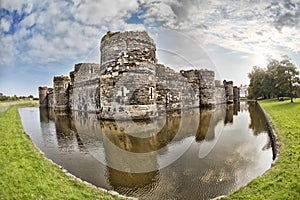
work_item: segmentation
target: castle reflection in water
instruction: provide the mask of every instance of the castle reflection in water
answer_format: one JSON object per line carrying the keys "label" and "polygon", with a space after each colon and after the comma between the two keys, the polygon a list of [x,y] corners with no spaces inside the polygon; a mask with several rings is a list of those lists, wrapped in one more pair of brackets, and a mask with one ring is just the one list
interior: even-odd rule
{"label": "castle reflection in water", "polygon": [[[186,137],[195,136],[195,141],[200,142],[203,140],[211,140],[215,138],[214,128],[221,120],[225,125],[233,123],[233,116],[244,110],[251,109],[251,105],[236,103],[226,105],[224,104],[216,106],[214,109],[206,108],[185,110],[169,113],[161,117],[149,120],[121,121],[107,120],[99,119],[95,113],[72,111],[74,112],[59,112],[46,108],[40,108],[40,121],[43,135],[46,142],[51,138],[47,138],[49,131],[50,133],[49,121],[55,122],[55,127],[57,135],[57,142],[62,151],[68,151],[77,148],[82,151],[86,151],[82,138],[94,141],[97,140],[103,142],[103,133],[112,142],[120,148],[132,152],[142,153],[151,151],[155,151],[165,146],[172,141],[180,140]],[[259,122],[265,131],[264,124],[258,117],[258,124]],[[132,125],[133,123],[137,129],[133,130]],[[177,131],[183,129],[186,131]],[[195,131],[195,126],[198,129]],[[184,124],[182,119],[184,117]]]}
{"label": "castle reflection in water", "polygon": [[[197,151],[193,150],[194,146],[206,142],[211,145],[215,145],[218,141],[216,137],[220,137],[220,131],[217,127],[224,127],[232,125],[236,116],[240,113],[249,112],[251,122],[247,124],[254,134],[266,133],[266,127],[262,115],[256,111],[256,105],[243,103],[217,105],[214,109],[192,109],[169,113],[164,116],[146,121],[126,121],[100,120],[95,113],[81,112],[66,113],[62,112],[56,113],[51,110],[40,108],[41,135],[44,145],[49,147],[56,146],[61,153],[79,152],[91,155],[105,166],[105,176],[112,189],[124,194],[148,199],[147,193],[159,189],[161,192],[151,194],[151,198],[169,198],[168,194],[173,193],[172,198],[197,195],[201,199],[211,198],[216,195],[229,193],[248,180],[238,180],[236,169],[243,165],[250,165],[246,161],[238,162],[233,158],[229,158],[221,162],[223,155],[214,155],[214,163],[209,163],[209,157],[200,161],[194,161]],[[185,156],[174,159],[174,163],[168,163],[177,166],[169,168],[165,164],[170,157],[174,156],[171,152],[179,151],[183,143],[187,143],[185,151],[191,152]],[[270,144],[267,140],[265,146],[270,150]],[[174,172],[174,169],[184,168],[184,170]],[[185,190],[188,184],[191,190]],[[175,197],[173,190],[177,190]],[[51,134],[55,131],[56,135]]]}

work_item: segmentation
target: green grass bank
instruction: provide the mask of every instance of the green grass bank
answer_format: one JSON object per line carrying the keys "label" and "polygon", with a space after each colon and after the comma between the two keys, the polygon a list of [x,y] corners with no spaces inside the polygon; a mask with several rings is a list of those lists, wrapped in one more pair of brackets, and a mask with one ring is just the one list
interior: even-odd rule
{"label": "green grass bank", "polygon": [[259,103],[266,112],[270,120],[274,127],[280,143],[280,153],[278,159],[273,167],[268,172],[249,183],[246,187],[242,188],[228,197],[223,199],[300,199],[300,99],[296,99],[294,103],[290,103],[288,100],[281,102],[276,99],[269,100],[259,101]]}
{"label": "green grass bank", "polygon": [[[88,186],[64,174],[61,169],[50,162],[35,148],[31,140],[24,132],[18,111],[19,105],[14,105],[0,115],[0,134],[1,138],[0,143],[0,199],[121,199],[93,187]],[[33,106],[37,104],[28,104],[22,106]]]}
{"label": "green grass bank", "polygon": [[35,101],[29,100],[19,100],[17,101],[0,101],[0,115],[4,113],[10,106],[15,105],[21,104],[32,103],[38,104],[38,101],[34,100]]}

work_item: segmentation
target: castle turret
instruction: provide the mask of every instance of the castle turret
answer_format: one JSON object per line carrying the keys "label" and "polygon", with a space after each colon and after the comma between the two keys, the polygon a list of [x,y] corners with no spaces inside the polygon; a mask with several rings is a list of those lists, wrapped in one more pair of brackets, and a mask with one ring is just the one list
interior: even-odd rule
{"label": "castle turret", "polygon": [[48,108],[53,108],[54,106],[54,101],[53,88],[48,88],[47,95],[48,93]]}
{"label": "castle turret", "polygon": [[54,109],[57,110],[68,110],[69,104],[69,94],[68,89],[70,82],[70,78],[67,76],[55,76],[53,80],[54,82],[54,93],[53,91],[54,99]]}
{"label": "castle turret", "polygon": [[224,80],[223,82],[225,89],[227,103],[233,103],[233,95],[234,97],[233,88],[233,81],[228,81]]}
{"label": "castle turret", "polygon": [[42,107],[48,107],[48,88],[46,87],[40,87],[38,88],[39,90],[39,106]]}
{"label": "castle turret", "polygon": [[215,97],[215,75],[214,71],[206,70],[206,69],[204,70],[199,70],[199,74],[200,73],[202,78],[200,84],[200,106],[203,106],[208,107],[213,106],[216,104]]}
{"label": "castle turret", "polygon": [[214,94],[215,90],[215,76],[214,71],[204,70],[200,69],[202,70],[186,70],[188,71],[181,70],[180,72],[183,76],[187,78],[187,80],[192,86],[197,96],[199,102],[197,106],[202,106],[207,107],[214,106],[215,104]]}
{"label": "castle turret", "polygon": [[[156,51],[156,46],[153,39],[150,37],[146,31],[127,31],[122,33],[118,32],[108,32],[101,40],[100,50],[101,52],[101,62],[100,60],[101,68],[101,72],[111,66],[118,57],[123,53],[139,51],[145,50],[149,55],[147,59],[152,60],[151,62],[157,62],[155,53]],[[137,56],[141,58],[140,56],[136,55]]]}
{"label": "castle turret", "polygon": [[156,75],[155,71],[157,62],[155,53],[156,49],[155,44],[152,38],[150,38],[146,31],[138,32],[129,31],[131,32],[115,33],[109,32],[102,38],[100,47],[101,53],[100,82],[100,115],[102,118],[121,119],[136,119],[152,117],[156,116]]}
{"label": "castle turret", "polygon": [[240,99],[240,88],[239,88],[236,86],[234,86],[233,89],[233,100],[238,102]]}

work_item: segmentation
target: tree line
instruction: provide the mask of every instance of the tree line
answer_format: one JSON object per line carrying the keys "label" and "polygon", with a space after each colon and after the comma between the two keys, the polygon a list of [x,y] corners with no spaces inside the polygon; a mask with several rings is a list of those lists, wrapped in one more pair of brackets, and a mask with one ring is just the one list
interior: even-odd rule
{"label": "tree line", "polygon": [[34,95],[24,96],[15,96],[17,95],[9,96],[3,95],[3,93],[0,93],[0,102],[5,101],[10,101],[25,100],[35,100],[37,99],[32,96]]}
{"label": "tree line", "polygon": [[269,60],[266,68],[262,68],[255,65],[252,70],[248,75],[250,82],[248,89],[249,96],[248,97],[252,99],[257,99],[261,98],[265,99],[272,98],[276,98],[280,99],[283,97],[289,97],[292,103],[296,95],[300,93],[300,83],[299,72],[295,64],[291,62],[287,56],[283,56],[282,60],[271,59]]}

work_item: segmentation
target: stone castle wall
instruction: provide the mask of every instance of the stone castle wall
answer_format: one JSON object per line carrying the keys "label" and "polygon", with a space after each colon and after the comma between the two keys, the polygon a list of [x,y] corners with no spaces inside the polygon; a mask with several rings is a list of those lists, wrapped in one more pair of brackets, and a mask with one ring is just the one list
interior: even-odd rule
{"label": "stone castle wall", "polygon": [[80,63],[75,65],[74,71],[70,72],[71,82],[70,95],[69,102],[69,106],[71,110],[84,111],[92,112],[96,111],[99,107],[99,92],[96,91],[99,89],[100,77],[99,78],[100,69],[100,65],[93,63]]}
{"label": "stone castle wall", "polygon": [[197,102],[196,91],[191,87],[186,78],[181,75],[170,68],[160,64],[157,64],[156,69],[156,81],[157,97],[156,101],[158,110],[161,111],[174,110],[189,106],[190,107],[195,107],[198,105]]}
{"label": "stone castle wall", "polygon": [[232,103],[239,100],[239,88],[233,86],[233,81],[227,81],[221,82],[215,80],[215,72],[207,70],[182,70],[178,72],[157,62],[156,55],[156,47],[154,41],[145,31],[139,32],[130,31],[121,33],[119,32],[115,33],[109,32],[102,38],[100,46],[101,56],[101,64],[87,63],[80,63],[75,65],[74,71],[70,72],[70,77],[64,76],[60,76],[54,77],[54,89],[45,87],[39,87],[40,106],[53,108],[56,110],[74,110],[92,112],[98,112],[101,118],[110,119],[142,119],[156,117],[162,112],[203,106],[208,107],[223,103]]}

